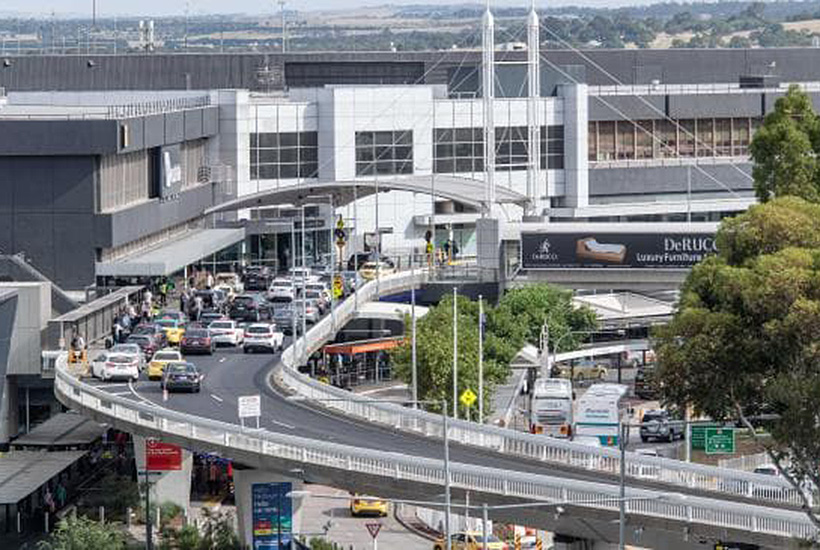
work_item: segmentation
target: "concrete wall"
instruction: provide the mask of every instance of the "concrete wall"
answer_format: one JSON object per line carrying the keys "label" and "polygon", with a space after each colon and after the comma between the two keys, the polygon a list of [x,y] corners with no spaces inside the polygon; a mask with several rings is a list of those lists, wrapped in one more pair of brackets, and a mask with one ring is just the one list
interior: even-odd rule
{"label": "concrete wall", "polygon": [[691,172],[691,189],[693,193],[711,192],[728,193],[727,188],[736,191],[753,191],[753,184],[750,177],[751,169],[750,163],[736,165],[726,164],[709,165],[701,164],[697,167],[688,168],[684,166],[616,168],[598,168],[589,170],[589,196],[648,195],[678,193],[687,194],[687,172]]}
{"label": "concrete wall", "polygon": [[[177,504],[187,511],[190,507],[190,500],[191,480],[193,464],[193,456],[191,452],[182,448],[182,466],[180,470],[164,472],[158,475],[151,475],[151,501],[159,504],[169,501]],[[145,453],[146,438],[134,434],[133,441],[137,470],[142,472],[146,467]],[[140,482],[145,478],[141,475]]]}
{"label": "concrete wall", "polygon": [[0,291],[9,290],[17,291],[17,305],[14,320],[14,331],[12,336],[8,364],[8,374],[17,375],[39,375],[41,370],[41,335],[51,317],[51,288],[49,283],[35,282],[11,283],[1,282]]}
{"label": "concrete wall", "polygon": [[11,353],[17,304],[17,296],[15,292],[10,290],[0,291],[0,452],[8,450],[10,437],[16,435],[18,430],[18,408],[17,401],[18,391],[15,377],[7,376]]}

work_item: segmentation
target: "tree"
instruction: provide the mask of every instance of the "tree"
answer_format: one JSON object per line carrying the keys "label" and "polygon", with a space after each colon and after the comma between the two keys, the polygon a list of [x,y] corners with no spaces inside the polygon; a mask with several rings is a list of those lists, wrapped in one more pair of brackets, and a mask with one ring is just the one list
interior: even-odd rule
{"label": "tree", "polygon": [[820,164],[816,155],[820,149],[820,120],[814,110],[809,96],[793,84],[784,97],[779,98],[776,102],[774,111],[765,117],[764,123],[755,135],[751,143],[750,152],[754,162],[753,175],[757,198],[764,202],[776,196],[793,195],[815,202],[820,198]]}
{"label": "tree", "polygon": [[47,540],[38,543],[38,550],[85,550],[89,549],[100,550],[120,550],[125,548],[124,536],[111,524],[94,521],[84,516],[74,517],[69,516],[59,522],[56,529]]}
{"label": "tree", "polygon": [[815,418],[820,393],[820,348],[816,336],[820,330],[820,207],[795,197],[785,197],[752,207],[749,211],[723,223],[717,234],[718,253],[693,268],[682,288],[679,309],[671,323],[655,333],[660,387],[665,401],[680,407],[688,406],[717,420],[737,418],[755,434],[754,427],[762,424],[771,432],[772,442],[761,442],[775,465],[803,498],[803,508],[816,526],[820,527],[819,513],[811,508],[807,481],[820,488],[820,427]]}

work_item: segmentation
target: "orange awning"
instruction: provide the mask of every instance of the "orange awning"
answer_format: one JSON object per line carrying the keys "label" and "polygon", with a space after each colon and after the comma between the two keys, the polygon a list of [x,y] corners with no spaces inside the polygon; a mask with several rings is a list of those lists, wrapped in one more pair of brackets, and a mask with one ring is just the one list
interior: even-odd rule
{"label": "orange awning", "polygon": [[330,354],[335,354],[354,355],[368,352],[393,349],[401,345],[405,339],[402,336],[393,338],[355,342],[335,344],[331,344],[324,347],[323,352]]}

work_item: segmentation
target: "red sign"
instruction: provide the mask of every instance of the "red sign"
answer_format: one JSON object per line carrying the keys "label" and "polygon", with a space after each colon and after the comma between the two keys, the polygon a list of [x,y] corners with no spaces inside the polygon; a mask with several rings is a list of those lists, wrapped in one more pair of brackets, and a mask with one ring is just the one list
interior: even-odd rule
{"label": "red sign", "polygon": [[181,470],[182,460],[182,449],[178,446],[147,438],[145,451],[146,465],[146,470],[153,471],[168,471]]}
{"label": "red sign", "polygon": [[372,538],[376,539],[383,524],[379,523],[365,523],[366,527]]}

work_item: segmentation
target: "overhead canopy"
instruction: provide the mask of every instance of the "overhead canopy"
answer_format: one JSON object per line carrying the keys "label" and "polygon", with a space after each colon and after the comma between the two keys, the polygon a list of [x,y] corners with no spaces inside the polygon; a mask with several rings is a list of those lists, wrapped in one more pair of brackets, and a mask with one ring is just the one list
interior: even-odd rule
{"label": "overhead canopy", "polygon": [[36,427],[28,433],[13,441],[12,445],[16,448],[53,448],[89,445],[101,437],[107,428],[100,424],[75,413],[60,413]]}
{"label": "overhead canopy", "polygon": [[[211,213],[286,204],[301,204],[314,201],[327,202],[327,195],[333,195],[335,206],[343,206],[353,202],[355,198],[360,198],[375,194],[377,190],[382,191],[397,190],[428,194],[460,202],[478,209],[482,206],[485,195],[485,186],[484,182],[467,178],[447,175],[435,175],[435,182],[431,176],[403,176],[374,180],[362,180],[319,182],[287,186],[246,195],[210,208],[205,214]],[[496,186],[496,202],[500,204],[515,204],[524,205],[527,201],[526,197],[505,187]]]}
{"label": "overhead canopy", "polygon": [[588,306],[594,311],[603,328],[616,328],[634,326],[647,326],[668,321],[674,313],[674,304],[639,294],[628,292],[588,295],[581,295],[573,297],[573,303],[577,306]]}
{"label": "overhead canopy", "polygon": [[324,353],[332,354],[353,355],[376,351],[393,349],[400,346],[404,341],[404,337],[389,338],[336,344],[326,345],[323,349]]}
{"label": "overhead canopy", "polygon": [[41,452],[37,451],[13,451],[0,458],[0,504],[16,504],[37,490],[49,480],[70,466],[84,455],[86,451]]}
{"label": "overhead canopy", "polygon": [[96,267],[96,276],[167,276],[179,271],[185,267],[245,239],[245,230],[241,228],[231,229],[203,229],[191,232],[181,237],[148,250],[121,259],[108,262],[97,262]]}

